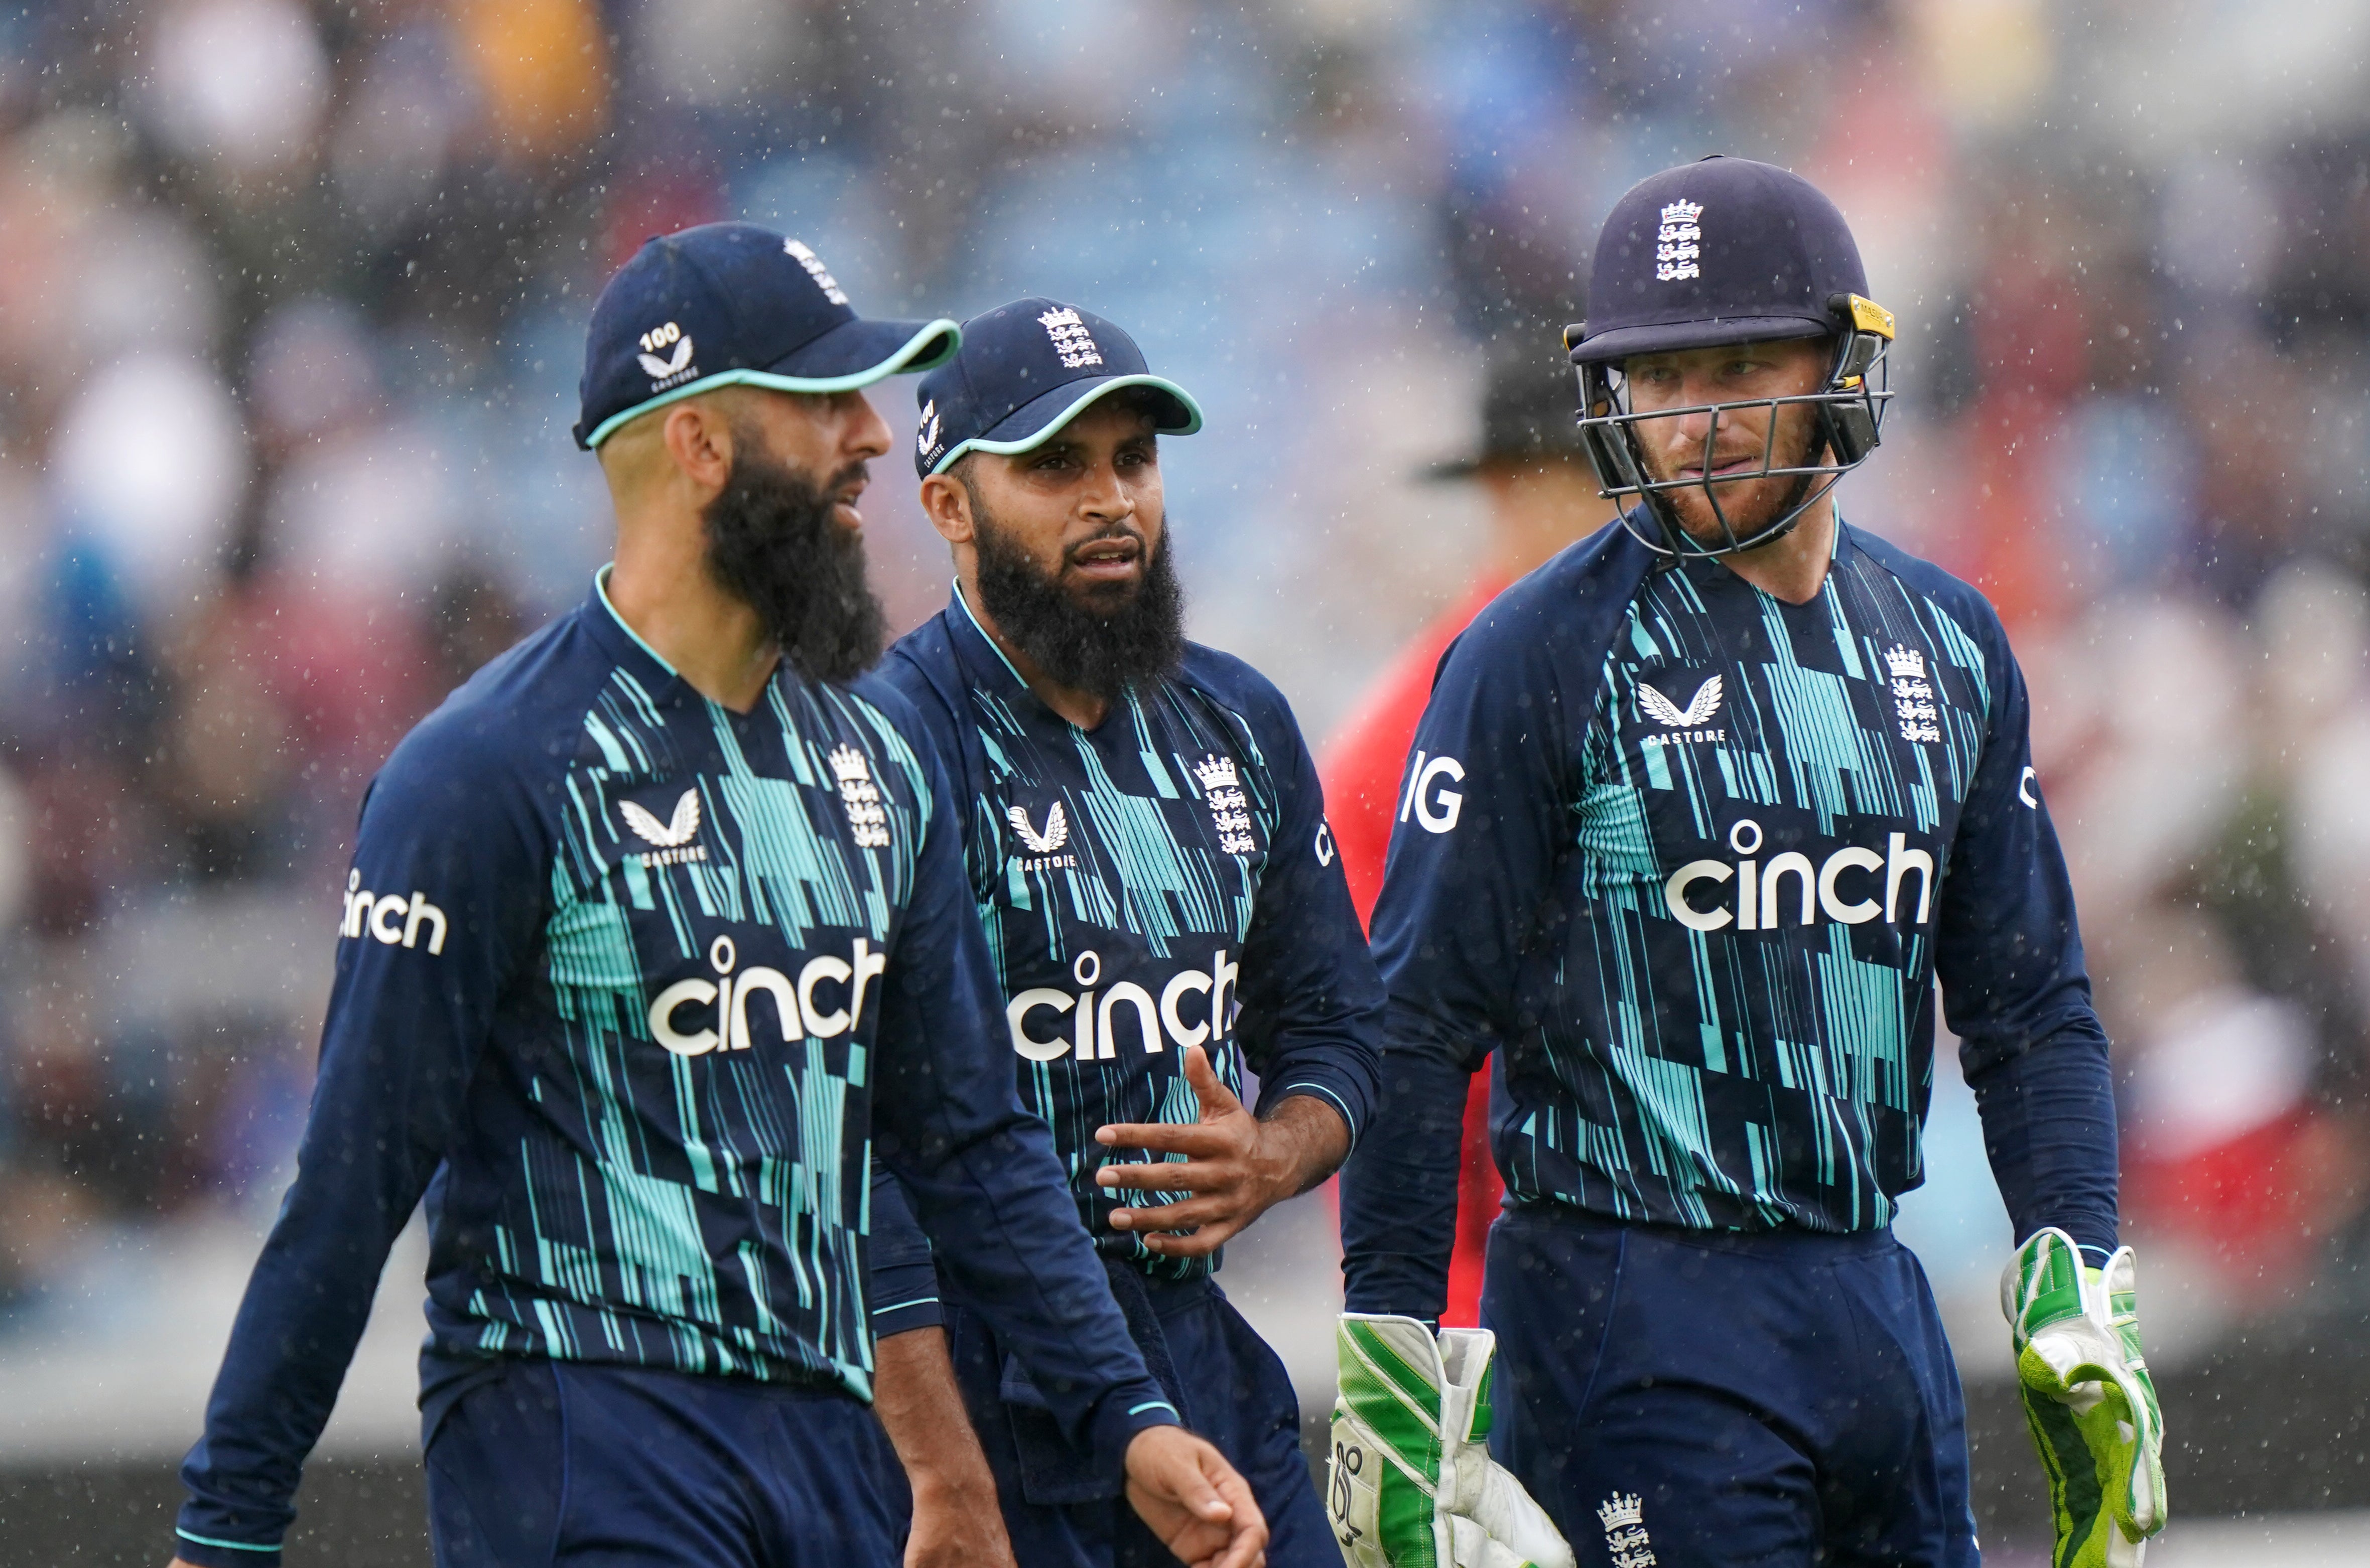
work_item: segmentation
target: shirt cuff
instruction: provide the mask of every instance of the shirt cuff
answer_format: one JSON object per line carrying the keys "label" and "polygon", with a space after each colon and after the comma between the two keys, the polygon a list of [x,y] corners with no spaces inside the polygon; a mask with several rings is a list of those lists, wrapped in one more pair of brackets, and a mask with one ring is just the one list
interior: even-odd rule
{"label": "shirt cuff", "polygon": [[1256,1113],[1263,1118],[1285,1099],[1298,1094],[1317,1099],[1341,1116],[1348,1131],[1350,1150],[1354,1151],[1365,1121],[1365,1106],[1348,1083],[1346,1075],[1317,1070],[1301,1069],[1272,1082],[1263,1082]]}
{"label": "shirt cuff", "polygon": [[1129,1445],[1138,1433],[1154,1427],[1183,1425],[1179,1413],[1154,1379],[1147,1378],[1113,1388],[1099,1402],[1089,1428],[1091,1452],[1106,1457],[1113,1473],[1124,1474],[1124,1455]]}
{"label": "shirt cuff", "polygon": [[870,1320],[875,1339],[879,1340],[922,1329],[943,1326],[944,1317],[939,1299],[934,1290],[929,1294],[882,1304],[873,1309]]}
{"label": "shirt cuff", "polygon": [[184,1528],[176,1528],[172,1554],[197,1568],[281,1568],[281,1544],[244,1543]]}

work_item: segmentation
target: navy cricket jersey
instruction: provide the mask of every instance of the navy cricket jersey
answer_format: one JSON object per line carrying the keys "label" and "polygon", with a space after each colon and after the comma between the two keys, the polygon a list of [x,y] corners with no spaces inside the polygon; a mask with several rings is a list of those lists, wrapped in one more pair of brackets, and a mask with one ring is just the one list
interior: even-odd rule
{"label": "navy cricket jersey", "polygon": [[955,807],[938,766],[907,744],[914,715],[893,691],[808,682],[783,667],[745,715],[707,700],[630,633],[597,586],[584,605],[488,666],[399,745],[367,795],[339,923],[337,970],[298,1173],[246,1294],[185,1479],[182,1553],[201,1563],[268,1563],[287,1522],[299,1467],[328,1414],[392,1241],[424,1194],[431,1239],[423,1379],[431,1421],[459,1390],[520,1356],[764,1380],[869,1395],[869,1168],[874,1153],[906,1184],[949,1269],[1003,1309],[999,1324],[1082,1447],[1107,1448],[1139,1427],[1173,1419],[1132,1344],[1092,1251],[1076,1233],[1044,1127],[1016,1102],[999,1030],[1001,1014],[962,867]]}
{"label": "navy cricket jersey", "polygon": [[1157,1277],[1188,1278],[1213,1271],[1217,1259],[1162,1257],[1107,1222],[1113,1207],[1177,1201],[1185,1194],[1113,1194],[1092,1184],[1101,1165],[1146,1158],[1095,1143],[1095,1130],[1109,1123],[1197,1122],[1201,1104],[1182,1071],[1181,1050],[1201,1044],[1228,1089],[1240,1093],[1245,1065],[1259,1075],[1261,1111],[1295,1093],[1315,1096],[1341,1115],[1354,1144],[1369,1122],[1377,1077],[1384,997],[1323,814],[1321,785],[1288,704],[1271,683],[1237,658],[1191,643],[1176,675],[1118,698],[1102,725],[1084,731],[1044,706],[978,624],[958,589],[948,609],[896,644],[880,674],[911,700],[968,804],[964,840],[968,874],[1003,999],[1004,1055],[1026,1103],[1049,1123],[1082,1219],[1104,1255],[1129,1258]]}
{"label": "navy cricket jersey", "polygon": [[1491,603],[1445,656],[1409,759],[1373,935],[1392,1001],[1380,1124],[1345,1178],[1344,1232],[1353,1309],[1435,1312],[1454,1211],[1453,1133],[1443,1190],[1437,1108],[1489,1051],[1498,1053],[1492,1142],[1513,1204],[1560,1203],[1619,1219],[1708,1229],[1867,1231],[1890,1223],[1898,1196],[1923,1180],[1919,1139],[1930,1092],[1937,975],[2015,1219],[2064,1225],[2086,1246],[2114,1244],[2114,1137],[2104,1036],[2092,1009],[2065,866],[2029,758],[2026,692],[1996,615],[1972,588],[1839,521],[1832,568],[1815,599],[1790,606],[1711,561],[1664,568],[1617,523],[1572,547]]}

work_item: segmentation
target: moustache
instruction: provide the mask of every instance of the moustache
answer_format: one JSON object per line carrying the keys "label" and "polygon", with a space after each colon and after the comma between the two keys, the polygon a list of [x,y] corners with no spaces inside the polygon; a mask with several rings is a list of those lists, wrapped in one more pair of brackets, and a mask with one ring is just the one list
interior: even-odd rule
{"label": "moustache", "polygon": [[823,494],[836,499],[845,490],[868,488],[869,481],[869,463],[863,459],[849,464],[828,477],[820,487]]}
{"label": "moustache", "polygon": [[1065,546],[1063,553],[1063,561],[1065,567],[1078,564],[1087,551],[1115,544],[1132,544],[1134,547],[1133,555],[1139,559],[1149,555],[1149,549],[1143,532],[1130,525],[1117,524],[1106,527],[1094,534]]}

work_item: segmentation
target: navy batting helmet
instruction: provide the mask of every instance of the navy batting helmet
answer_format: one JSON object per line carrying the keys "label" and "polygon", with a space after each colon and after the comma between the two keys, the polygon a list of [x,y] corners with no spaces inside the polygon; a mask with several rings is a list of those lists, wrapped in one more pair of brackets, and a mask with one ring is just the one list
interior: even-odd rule
{"label": "navy batting helmet", "polygon": [[[1650,176],[1621,197],[1604,226],[1593,259],[1588,321],[1566,328],[1565,342],[1580,376],[1582,437],[1607,497],[1641,498],[1623,520],[1651,550],[1671,556],[1719,557],[1766,544],[1789,532],[1805,511],[1877,446],[1889,392],[1884,360],[1894,332],[1892,314],[1870,300],[1858,247],[1838,209],[1805,179],[1768,164],[1717,155]],[[1739,343],[1831,338],[1835,345],[1824,383],[1811,394],[1638,414],[1631,410],[1621,366],[1637,356]],[[1718,482],[1793,475],[1794,488],[1774,521],[1740,538],[1709,483],[1702,479],[1654,479],[1647,469],[1634,426],[1642,418],[1707,413],[1706,458],[1723,413],[1746,406],[1772,410],[1761,467]],[[1788,403],[1812,406],[1823,440],[1798,466],[1775,462],[1776,408]],[[1681,529],[1667,495],[1700,484],[1721,530],[1717,541],[1699,540]]]}

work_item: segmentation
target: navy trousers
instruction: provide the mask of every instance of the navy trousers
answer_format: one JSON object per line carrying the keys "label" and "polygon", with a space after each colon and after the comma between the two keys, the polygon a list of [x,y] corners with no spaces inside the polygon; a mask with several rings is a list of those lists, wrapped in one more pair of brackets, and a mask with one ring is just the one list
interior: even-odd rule
{"label": "navy trousers", "polygon": [[519,1359],[462,1395],[438,1420],[425,1454],[431,1531],[437,1568],[897,1568],[902,1530],[877,1480],[896,1459],[871,1409],[846,1395],[664,1370]]}
{"label": "navy trousers", "polygon": [[1500,1343],[1491,1450],[1559,1525],[1582,1564],[1601,1568],[1970,1568],[1977,1562],[1961,1387],[1928,1287],[1917,1260],[1885,1230],[1852,1235],[1715,1232],[1621,1223],[1558,1206],[1512,1208],[1494,1224],[1489,1243],[1480,1317]]}
{"label": "navy trousers", "polygon": [[[1209,1280],[1173,1282],[1151,1279],[1124,1265],[1110,1265],[1114,1291],[1146,1360],[1190,1428],[1219,1448],[1248,1482],[1271,1530],[1267,1559],[1271,1568],[1339,1568],[1340,1558],[1300,1448],[1298,1401],[1280,1359]],[[941,1296],[949,1351],[972,1424],[995,1477],[1016,1561],[1024,1568],[1175,1568],[1176,1560],[1139,1520],[1123,1496],[1123,1477],[1116,1467],[1075,1451],[1064,1440],[1042,1395],[979,1315],[950,1291]]]}

